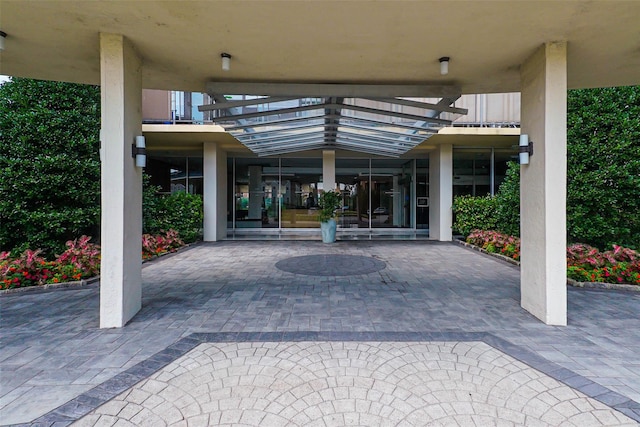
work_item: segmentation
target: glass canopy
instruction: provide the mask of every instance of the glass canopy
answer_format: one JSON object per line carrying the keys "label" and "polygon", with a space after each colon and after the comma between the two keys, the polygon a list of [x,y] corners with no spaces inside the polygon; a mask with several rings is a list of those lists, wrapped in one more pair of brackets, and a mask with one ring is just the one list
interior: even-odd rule
{"label": "glass canopy", "polygon": [[214,122],[222,126],[244,145],[259,156],[270,156],[317,149],[339,149],[392,157],[397,157],[412,149],[436,133],[441,127],[449,125],[458,116],[467,112],[452,105],[460,96],[434,99],[430,98],[362,98],[334,97],[289,97],[242,95],[220,95],[212,94],[213,104],[198,107],[202,111],[214,111]]}

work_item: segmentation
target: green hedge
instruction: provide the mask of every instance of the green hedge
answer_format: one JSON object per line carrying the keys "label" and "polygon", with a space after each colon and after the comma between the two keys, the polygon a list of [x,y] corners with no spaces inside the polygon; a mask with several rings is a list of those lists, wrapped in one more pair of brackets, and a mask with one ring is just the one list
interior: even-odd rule
{"label": "green hedge", "polygon": [[464,195],[464,196],[455,196],[453,206],[454,218],[453,227],[454,233],[462,235],[466,237],[473,229],[495,230],[497,225],[496,216],[496,198],[489,196],[480,196],[476,197]]}
{"label": "green hedge", "polygon": [[[148,234],[158,234],[173,229],[177,231],[181,239],[186,243],[194,242],[201,239],[202,235],[203,217],[203,203],[202,196],[190,194],[185,192],[178,192],[168,195],[157,193],[157,188],[145,185],[143,196],[143,233]],[[145,182],[149,181],[145,178]]]}

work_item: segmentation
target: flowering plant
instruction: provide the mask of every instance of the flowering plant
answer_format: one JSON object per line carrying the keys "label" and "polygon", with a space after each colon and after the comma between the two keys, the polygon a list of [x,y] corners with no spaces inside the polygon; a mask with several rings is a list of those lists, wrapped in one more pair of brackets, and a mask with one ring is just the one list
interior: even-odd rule
{"label": "flowering plant", "polygon": [[0,253],[0,288],[4,289],[44,284],[53,274],[51,270],[51,263],[48,263],[40,256],[41,250],[32,251],[28,249],[17,258],[10,260],[8,251]]}
{"label": "flowering plant", "polygon": [[475,229],[470,233],[466,240],[469,243],[482,248],[491,253],[498,253],[518,261],[520,258],[520,239],[516,237],[500,233],[496,231],[488,230],[481,230]]}
{"label": "flowering plant", "polygon": [[[40,256],[41,250],[27,250],[16,258],[11,258],[10,252],[0,252],[0,289],[5,289],[39,285],[47,283],[58,283],[78,280],[98,275],[100,271],[100,247],[90,242],[91,238],[87,236],[82,236],[78,239],[66,242],[67,249],[53,261],[47,261]],[[185,244],[174,229],[165,233],[153,236],[148,234],[142,236],[143,260],[166,253],[172,252]]]}
{"label": "flowering plant", "polygon": [[158,256],[168,252],[173,252],[178,248],[185,244],[179,236],[176,230],[171,229],[163,234],[156,235],[144,234],[142,237],[142,253],[143,259],[149,259],[155,256]]}
{"label": "flowering plant", "polygon": [[[640,254],[632,249],[614,245],[612,250],[601,252],[596,248],[580,243],[576,243],[567,247],[567,276],[578,281],[585,281],[611,283],[620,283],[640,285]],[[507,256],[516,260],[520,260],[520,239],[490,230],[473,230],[466,239],[467,243],[480,247],[490,253],[497,253]]]}

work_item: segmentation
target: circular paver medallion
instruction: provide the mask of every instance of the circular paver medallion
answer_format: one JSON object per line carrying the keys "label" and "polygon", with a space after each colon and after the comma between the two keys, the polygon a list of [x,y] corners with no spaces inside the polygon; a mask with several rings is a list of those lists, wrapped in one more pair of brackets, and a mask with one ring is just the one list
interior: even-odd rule
{"label": "circular paver medallion", "polygon": [[362,256],[346,255],[320,254],[322,255],[312,255],[293,257],[282,260],[276,263],[276,268],[288,272],[298,274],[313,276],[344,276],[370,274],[383,269],[387,266],[384,262],[371,257]]}

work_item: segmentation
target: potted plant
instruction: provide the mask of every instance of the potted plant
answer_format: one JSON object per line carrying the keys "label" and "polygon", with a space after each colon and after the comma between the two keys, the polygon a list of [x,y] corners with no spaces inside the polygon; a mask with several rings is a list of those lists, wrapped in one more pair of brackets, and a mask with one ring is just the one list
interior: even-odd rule
{"label": "potted plant", "polygon": [[321,194],[318,203],[320,209],[319,218],[321,225],[322,239],[324,243],[333,243],[336,239],[336,234],[337,224],[335,220],[336,214],[336,210],[340,208],[342,203],[342,197],[340,192],[334,191],[328,191]]}

